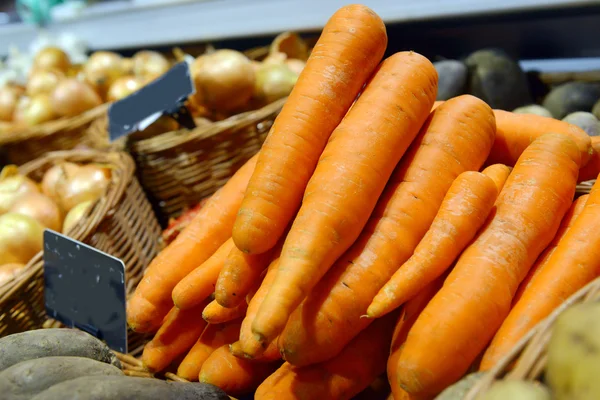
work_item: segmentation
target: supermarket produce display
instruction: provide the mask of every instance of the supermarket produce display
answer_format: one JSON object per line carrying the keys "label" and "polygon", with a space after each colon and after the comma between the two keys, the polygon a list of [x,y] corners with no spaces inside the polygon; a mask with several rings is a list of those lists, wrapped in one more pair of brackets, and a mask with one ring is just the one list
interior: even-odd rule
{"label": "supermarket produce display", "polygon": [[[11,82],[0,88],[0,117],[3,121],[0,144],[9,157],[16,142],[43,151],[31,161],[8,163],[0,173],[0,391],[16,399],[392,399],[399,400],[592,399],[597,397],[598,300],[600,293],[599,217],[600,191],[600,83],[591,79],[575,80],[529,74],[503,49],[483,48],[460,59],[431,60],[414,50],[391,52],[385,23],[371,8],[357,4],[341,7],[330,17],[316,42],[289,31],[278,35],[267,47],[246,52],[209,46],[194,58],[175,48],[171,56],[143,49],[130,58],[108,51],[96,51],[83,65],[73,65],[64,51],[50,46],[37,54],[27,82]],[[124,261],[126,304],[128,331],[119,354],[96,337],[47,319],[44,298],[44,229],[54,230]],[[197,124],[193,129],[182,128],[167,113],[143,130],[109,142],[110,109],[185,61],[195,92],[182,100]],[[52,128],[42,135],[20,136],[65,120],[68,125],[85,117],[74,130]],[[101,336],[91,319],[83,329]]]}

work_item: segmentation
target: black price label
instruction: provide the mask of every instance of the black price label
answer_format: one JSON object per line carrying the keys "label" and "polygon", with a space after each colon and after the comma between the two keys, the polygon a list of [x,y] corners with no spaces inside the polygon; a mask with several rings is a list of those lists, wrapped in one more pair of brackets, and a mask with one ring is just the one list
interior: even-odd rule
{"label": "black price label", "polygon": [[162,76],[128,96],[112,104],[108,109],[109,127],[109,136],[111,141],[140,130],[144,129],[164,115],[170,116],[177,120],[180,124],[189,129],[194,129],[195,123],[184,103],[189,96],[195,92],[188,63],[182,62],[174,66]]}
{"label": "black price label", "polygon": [[47,229],[44,233],[44,250],[45,306],[47,315],[70,327],[81,329],[106,342],[111,349],[127,354],[127,340],[125,274],[125,266],[122,261],[83,243]]}

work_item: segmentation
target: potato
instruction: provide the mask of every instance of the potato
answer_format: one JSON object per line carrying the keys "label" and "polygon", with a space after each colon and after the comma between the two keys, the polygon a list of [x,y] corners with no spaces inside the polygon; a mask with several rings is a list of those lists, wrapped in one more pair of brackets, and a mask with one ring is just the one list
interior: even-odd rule
{"label": "potato", "polygon": [[547,388],[538,383],[528,382],[516,380],[505,380],[494,382],[488,391],[482,395],[478,396],[476,400],[547,400],[551,400],[551,395]]}
{"label": "potato", "polygon": [[0,391],[3,397],[15,400],[23,400],[28,399],[58,383],[68,380],[86,376],[93,376],[97,375],[106,376],[114,376],[123,375],[122,371],[113,365],[82,357],[46,357],[24,361],[14,365],[0,372]]}
{"label": "potato", "polygon": [[33,359],[52,356],[72,356],[89,358],[98,361],[111,364],[119,368],[121,367],[120,363],[115,354],[100,340],[84,332],[74,329],[41,329],[10,335],[0,339],[0,371],[20,362]]}
{"label": "potato", "polygon": [[600,100],[596,102],[592,109],[592,113],[596,118],[600,119]]}
{"label": "potato", "polygon": [[501,50],[493,49],[484,49],[473,53],[464,61],[469,69],[468,92],[484,100],[493,108],[505,110],[512,110],[516,108],[533,102],[531,94],[529,90],[527,78],[520,65]]}
{"label": "potato", "polygon": [[466,65],[463,62],[455,60],[444,60],[433,63],[434,66],[438,74],[438,88],[436,100],[447,100],[465,93],[468,74],[468,70]]}
{"label": "potato", "polygon": [[512,111],[513,113],[524,114],[530,114],[542,116],[552,118],[552,115],[548,110],[541,106],[534,104],[533,104],[517,108]]}
{"label": "potato", "polygon": [[548,346],[547,363],[545,373],[546,380],[556,400],[585,400],[600,399],[600,380],[598,376],[600,369],[600,302],[592,302],[573,306],[560,315],[554,325]]}
{"label": "potato", "polygon": [[447,388],[434,399],[437,400],[462,400],[465,396],[471,389],[479,380],[479,379],[485,375],[485,372],[476,372],[465,376],[463,379],[450,386]]}
{"label": "potato", "polygon": [[600,98],[600,84],[581,82],[569,82],[560,85],[551,90],[544,100],[542,105],[551,112],[554,117],[558,119],[562,119],[569,114],[578,111],[591,111],[593,106]]}
{"label": "potato", "polygon": [[229,400],[228,396],[220,389],[211,385],[200,383],[193,383],[169,382],[157,379],[109,376],[89,376],[62,382],[31,398],[33,400],[160,400]]}
{"label": "potato", "polygon": [[592,113],[580,111],[569,114],[562,120],[564,121],[577,126],[583,130],[590,136],[600,136],[600,123],[596,117]]}

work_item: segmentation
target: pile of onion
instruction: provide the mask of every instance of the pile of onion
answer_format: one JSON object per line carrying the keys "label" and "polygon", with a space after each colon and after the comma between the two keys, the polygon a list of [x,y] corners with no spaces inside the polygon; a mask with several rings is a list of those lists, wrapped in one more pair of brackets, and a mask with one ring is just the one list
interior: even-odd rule
{"label": "pile of onion", "polygon": [[114,81],[125,74],[125,64],[122,57],[117,53],[105,51],[99,51],[92,54],[85,65],[83,71],[86,80],[95,90],[99,94],[103,97],[105,97],[109,87],[111,86]]}
{"label": "pile of onion", "polygon": [[255,96],[262,101],[266,103],[270,103],[281,98],[288,96],[292,90],[298,78],[298,74],[293,71],[283,62],[277,63],[263,63],[256,73]]}
{"label": "pile of onion", "polygon": [[107,101],[115,101],[123,98],[135,92],[140,89],[144,85],[141,79],[134,76],[123,76],[115,81],[110,87],[107,93]]}
{"label": "pile of onion", "polygon": [[12,121],[19,99],[21,95],[18,90],[10,86],[5,86],[0,89],[0,121]]}
{"label": "pile of onion", "polygon": [[17,167],[12,165],[4,168],[1,173],[0,178],[0,214],[3,214],[7,212],[22,198],[30,194],[39,194],[39,190],[37,184],[29,178],[19,174]]}
{"label": "pile of onion", "polygon": [[28,126],[32,126],[53,120],[57,115],[55,112],[50,95],[46,93],[41,93],[31,98],[23,98],[23,101],[20,107],[17,111],[14,117],[14,121],[18,123],[22,123]]}
{"label": "pile of onion", "polygon": [[65,75],[60,70],[38,69],[31,72],[26,85],[26,94],[29,96],[34,96],[40,94],[48,94],[52,92]]}
{"label": "pile of onion", "polygon": [[42,250],[44,228],[42,224],[30,216],[10,212],[0,216],[0,265],[15,263],[25,264],[35,255]]}
{"label": "pile of onion", "polygon": [[100,96],[87,84],[74,78],[68,78],[61,81],[56,87],[52,93],[52,103],[54,112],[60,116],[75,116],[103,104]]}
{"label": "pile of onion", "polygon": [[37,53],[33,61],[33,69],[50,70],[57,70],[65,74],[69,71],[71,64],[69,57],[64,51],[56,47],[46,47]]}
{"label": "pile of onion", "polygon": [[30,193],[25,196],[15,203],[10,210],[11,213],[16,213],[28,216],[33,218],[39,222],[44,226],[55,231],[60,232],[63,224],[63,219],[61,211],[56,203],[47,196],[40,193]]}
{"label": "pile of onion", "polygon": [[69,211],[66,216],[63,223],[62,230],[63,233],[67,233],[81,220],[88,210],[94,203],[94,201],[86,201],[78,204]]}
{"label": "pile of onion", "polygon": [[132,58],[133,68],[133,74],[137,76],[149,79],[153,79],[162,75],[170,69],[170,63],[160,52],[144,50],[136,53]]}
{"label": "pile of onion", "polygon": [[56,203],[59,204],[60,202],[59,192],[62,188],[75,173],[79,169],[79,165],[69,162],[63,162],[53,166],[45,172],[41,184],[42,192]]}

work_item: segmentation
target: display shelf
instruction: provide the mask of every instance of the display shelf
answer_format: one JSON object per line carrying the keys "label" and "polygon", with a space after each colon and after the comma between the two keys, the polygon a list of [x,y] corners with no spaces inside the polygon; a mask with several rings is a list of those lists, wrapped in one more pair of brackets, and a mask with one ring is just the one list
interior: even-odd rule
{"label": "display shelf", "polygon": [[[85,40],[92,49],[119,49],[147,47],[273,34],[284,30],[309,31],[321,28],[332,13],[341,6],[347,4],[348,0],[237,0],[171,1],[152,0],[114,3],[109,6],[97,3],[84,10],[77,18],[65,19],[46,28],[50,32],[70,32]],[[598,4],[598,0],[453,0],[424,0],[416,2],[409,0],[366,0],[362,2],[373,8],[388,23],[440,20],[457,17],[506,14],[513,14],[523,12],[577,9]],[[6,55],[11,45],[25,49],[38,33],[38,28],[23,24],[0,25],[0,55]]]}

